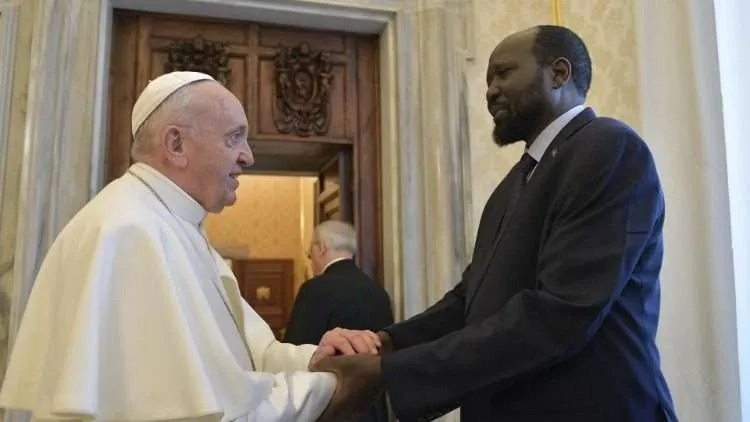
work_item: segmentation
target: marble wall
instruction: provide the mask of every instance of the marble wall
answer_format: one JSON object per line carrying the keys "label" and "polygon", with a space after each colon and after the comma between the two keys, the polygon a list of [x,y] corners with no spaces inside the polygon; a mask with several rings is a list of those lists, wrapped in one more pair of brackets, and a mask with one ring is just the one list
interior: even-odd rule
{"label": "marble wall", "polygon": [[[22,141],[24,132],[28,94],[28,84],[31,63],[28,53],[31,49],[32,33],[32,21],[35,11],[34,4],[12,11],[6,11],[0,15],[0,21],[5,29],[12,14],[16,14],[16,19],[22,23],[14,25],[15,38],[7,57],[10,63],[3,63],[2,71],[11,73],[3,75],[3,82],[14,86],[10,93],[9,106],[4,129],[0,134],[1,140],[5,145],[3,149],[4,154],[0,159],[4,164],[0,167],[3,171],[0,180],[2,184],[2,197],[0,197],[0,370],[4,372],[10,334],[11,316],[11,299],[14,293],[13,272],[15,265],[15,257],[18,217],[18,204],[21,192],[20,185],[24,145]],[[12,34],[9,32],[3,32],[4,38]]]}

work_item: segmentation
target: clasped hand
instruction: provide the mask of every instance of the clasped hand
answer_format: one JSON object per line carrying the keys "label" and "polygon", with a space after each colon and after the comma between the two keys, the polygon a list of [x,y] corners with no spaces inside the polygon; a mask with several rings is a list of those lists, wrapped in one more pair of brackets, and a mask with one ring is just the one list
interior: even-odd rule
{"label": "clasped hand", "polygon": [[310,365],[311,368],[323,358],[340,354],[347,355],[364,354],[375,355],[379,355],[379,350],[382,345],[381,341],[377,334],[367,330],[352,330],[336,328],[324,334],[311,360]]}
{"label": "clasped hand", "polygon": [[381,392],[380,379],[380,359],[379,355],[383,345],[379,336],[371,331],[348,330],[337,328],[326,333],[321,340],[315,353],[310,361],[310,370],[318,372],[331,372],[337,376],[337,386],[327,408],[318,420],[327,422],[345,420],[362,413],[370,406],[376,397]]}

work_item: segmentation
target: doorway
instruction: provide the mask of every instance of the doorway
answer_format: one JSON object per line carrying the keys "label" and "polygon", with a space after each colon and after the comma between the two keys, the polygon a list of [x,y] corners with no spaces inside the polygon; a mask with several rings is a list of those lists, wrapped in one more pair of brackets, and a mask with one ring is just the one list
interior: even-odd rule
{"label": "doorway", "polygon": [[316,222],[332,218],[353,222],[357,228],[359,252],[357,258],[359,266],[382,285],[382,251],[378,83],[378,39],[372,36],[284,27],[247,22],[140,12],[116,9],[113,16],[114,35],[110,64],[109,141],[107,155],[107,182],[121,176],[131,163],[130,112],[138,94],[153,77],[174,70],[196,70],[211,74],[237,96],[244,105],[250,125],[249,140],[257,162],[247,175],[280,175],[316,178],[315,202]]}
{"label": "doorway", "polygon": [[242,175],[237,193],[237,201],[234,206],[225,208],[221,213],[208,215],[204,226],[210,242],[225,259],[236,275],[241,293],[252,307],[268,322],[278,338],[282,338],[297,291],[303,282],[312,276],[307,254],[316,218],[317,176],[263,175]]}

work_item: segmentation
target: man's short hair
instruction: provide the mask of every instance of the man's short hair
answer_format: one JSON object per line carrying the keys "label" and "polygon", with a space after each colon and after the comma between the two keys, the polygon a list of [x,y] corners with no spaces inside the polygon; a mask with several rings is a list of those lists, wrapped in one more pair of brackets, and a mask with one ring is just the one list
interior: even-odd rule
{"label": "man's short hair", "polygon": [[566,58],[571,64],[571,79],[579,94],[585,98],[590,87],[592,79],[592,62],[587,47],[581,38],[574,32],[566,27],[551,25],[539,25],[534,44],[534,54],[539,64],[545,66],[549,65],[558,58]]}
{"label": "man's short hair", "polygon": [[350,223],[334,220],[329,220],[320,224],[315,228],[313,238],[328,248],[333,250],[350,252],[352,255],[356,255],[357,251],[356,229]]}

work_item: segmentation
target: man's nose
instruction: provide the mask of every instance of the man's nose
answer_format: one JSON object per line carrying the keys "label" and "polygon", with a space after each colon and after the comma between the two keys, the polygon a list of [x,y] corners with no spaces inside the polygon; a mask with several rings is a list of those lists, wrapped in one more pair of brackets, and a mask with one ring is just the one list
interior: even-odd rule
{"label": "man's nose", "polygon": [[254,155],[249,145],[246,142],[246,148],[241,151],[238,159],[238,163],[243,167],[251,167],[254,163]]}
{"label": "man's nose", "polygon": [[498,88],[496,84],[492,84],[490,85],[489,85],[486,91],[486,100],[489,104],[490,103],[494,102],[499,95],[500,93]]}

